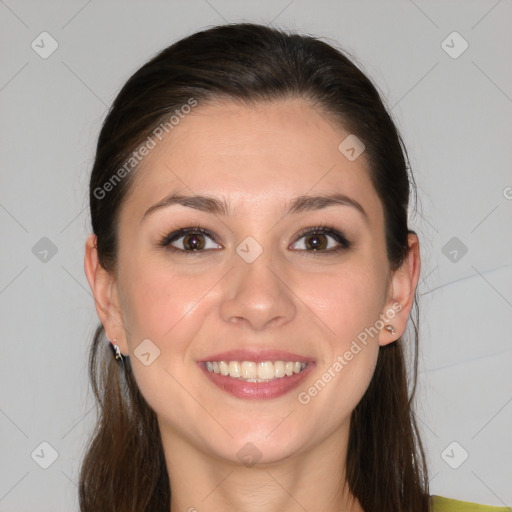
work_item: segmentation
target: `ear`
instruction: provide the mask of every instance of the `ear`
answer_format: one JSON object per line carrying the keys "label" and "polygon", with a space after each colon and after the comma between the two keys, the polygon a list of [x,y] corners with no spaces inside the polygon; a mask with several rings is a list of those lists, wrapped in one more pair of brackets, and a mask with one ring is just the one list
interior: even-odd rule
{"label": "ear", "polygon": [[86,242],[84,263],[85,273],[93,295],[98,316],[104,328],[108,340],[112,341],[116,339],[116,344],[119,346],[122,353],[128,353],[128,349],[124,324],[120,304],[117,283],[117,279],[113,272],[106,270],[100,263],[98,259],[97,244],[97,236],[91,233]]}
{"label": "ear", "polygon": [[[410,232],[408,236],[408,241],[409,249],[408,254],[401,266],[391,274],[388,298],[381,316],[384,325],[379,334],[378,341],[381,346],[387,345],[402,336],[405,331],[410,312],[414,303],[414,298],[421,268],[419,241],[417,236],[414,232]],[[391,333],[383,327],[387,325],[391,325],[395,332]]]}

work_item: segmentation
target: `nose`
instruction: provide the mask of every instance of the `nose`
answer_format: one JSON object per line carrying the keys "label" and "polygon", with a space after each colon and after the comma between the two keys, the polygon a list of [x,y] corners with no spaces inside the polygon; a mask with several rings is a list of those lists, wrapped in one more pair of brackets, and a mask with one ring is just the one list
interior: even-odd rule
{"label": "nose", "polygon": [[296,314],[297,308],[294,294],[286,283],[287,279],[283,268],[273,263],[271,257],[265,250],[254,262],[248,263],[236,256],[235,265],[229,274],[220,309],[220,313],[224,321],[243,327],[259,331],[269,327],[279,327],[293,320]]}

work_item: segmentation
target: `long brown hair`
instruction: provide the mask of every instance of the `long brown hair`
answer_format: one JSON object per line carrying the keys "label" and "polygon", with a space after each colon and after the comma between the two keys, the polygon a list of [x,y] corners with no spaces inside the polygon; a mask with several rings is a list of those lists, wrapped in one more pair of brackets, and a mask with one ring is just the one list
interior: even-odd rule
{"label": "long brown hair", "polygon": [[[391,268],[398,268],[408,253],[408,210],[410,191],[415,189],[403,142],[374,85],[343,52],[316,38],[255,24],[244,23],[217,26],[191,35],[164,49],[131,76],[117,96],[100,131],[90,183],[90,207],[93,231],[97,236],[99,263],[109,271],[115,271],[118,213],[138,167],[125,167],[138,147],[156,134],[155,129],[192,99],[199,105],[223,99],[250,103],[300,96],[365,143],[371,179],[384,207],[387,251]],[[79,493],[81,512],[169,512],[171,491],[156,416],[139,391],[128,358],[122,364],[113,357],[100,324],[95,333],[89,360],[92,386],[98,402],[98,422],[81,467]],[[427,512],[429,508],[427,467],[413,412],[412,401],[416,385],[418,338],[418,311],[416,306],[413,321],[414,354],[412,387],[409,393],[402,338],[380,349],[375,372],[366,393],[352,413],[346,464],[347,484],[366,512]]]}

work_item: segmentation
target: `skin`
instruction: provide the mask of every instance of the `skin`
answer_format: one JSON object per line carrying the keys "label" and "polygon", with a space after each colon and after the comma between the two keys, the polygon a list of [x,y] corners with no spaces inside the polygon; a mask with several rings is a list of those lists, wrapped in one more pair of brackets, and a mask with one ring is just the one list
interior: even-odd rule
{"label": "skin", "polygon": [[[386,256],[383,208],[367,173],[365,153],[351,163],[337,148],[349,133],[329,121],[300,97],[249,106],[226,102],[197,107],[145,158],[120,212],[118,265],[115,272],[107,272],[98,262],[94,234],[86,242],[85,269],[107,337],[116,340],[122,352],[129,355],[140,391],[157,414],[172,490],[171,512],[190,510],[207,511],[363,511],[359,503],[341,484],[345,481],[345,462],[351,413],[361,399],[373,375],[379,348],[402,336],[412,306],[420,269],[418,237],[409,234],[409,254],[402,267],[392,273]],[[215,353],[242,347],[277,348],[310,357],[317,365],[300,388],[271,400],[248,400],[232,397],[209,382],[195,362]],[[402,308],[389,323],[397,329],[393,335],[382,328],[306,406],[300,403],[296,395],[312,386],[363,331],[396,305]],[[207,194],[226,199],[231,215],[216,215],[176,204],[156,211],[141,220],[146,210],[171,192]],[[172,253],[157,242],[175,229],[198,225],[209,230],[217,239],[204,238],[208,249],[199,254]],[[306,238],[297,238],[301,230],[326,223],[343,233],[353,246],[337,253],[307,252]],[[291,199],[300,195],[317,195],[339,191],[360,203],[367,216],[351,206],[342,205],[283,215]],[[147,337],[160,349],[160,357],[145,367],[132,352]],[[235,250],[247,236],[253,237],[264,251],[253,263],[246,263]],[[236,454],[249,442],[262,453],[258,464],[247,467]],[[328,235],[323,235],[330,248],[339,244]],[[172,245],[185,250],[183,238]]]}

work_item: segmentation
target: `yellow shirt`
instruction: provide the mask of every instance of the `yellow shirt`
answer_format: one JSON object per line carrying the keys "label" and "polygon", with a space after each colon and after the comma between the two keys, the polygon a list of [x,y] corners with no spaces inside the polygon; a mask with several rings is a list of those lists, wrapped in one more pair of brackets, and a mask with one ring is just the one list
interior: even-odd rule
{"label": "yellow shirt", "polygon": [[436,495],[432,495],[431,498],[431,504],[432,512],[512,512],[512,507],[499,507],[483,505],[452,499]]}

